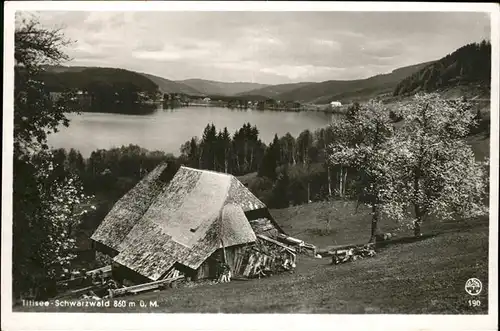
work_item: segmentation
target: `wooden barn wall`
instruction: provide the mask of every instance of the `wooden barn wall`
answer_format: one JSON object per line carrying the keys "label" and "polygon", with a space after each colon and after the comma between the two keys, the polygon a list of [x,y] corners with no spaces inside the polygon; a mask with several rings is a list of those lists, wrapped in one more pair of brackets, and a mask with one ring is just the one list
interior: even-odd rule
{"label": "wooden barn wall", "polygon": [[[279,233],[285,233],[278,224],[277,224],[267,208],[260,208],[262,209],[253,210],[245,212],[245,215],[249,221],[256,234],[263,234],[269,236],[275,237]],[[263,219],[267,219],[267,221],[263,221]]]}
{"label": "wooden barn wall", "polygon": [[[218,278],[218,264],[224,261],[224,253],[223,249],[219,249],[211,255],[198,269],[198,274],[197,275],[198,279],[209,278]],[[246,253],[246,248],[250,245],[236,245],[229,247],[225,248],[226,258],[226,262],[229,266],[234,274],[239,274],[238,270],[242,263],[245,257]]]}
{"label": "wooden barn wall", "polygon": [[91,245],[93,249],[109,256],[112,258],[116,256],[118,253],[118,251],[112,248],[98,242],[92,240],[91,243]]}
{"label": "wooden barn wall", "polygon": [[[226,262],[231,269],[233,275],[237,276],[254,277],[259,269],[268,270],[272,270],[276,273],[287,258],[295,264],[296,256],[282,247],[264,240],[259,239],[255,244],[239,245],[226,248]],[[223,250],[218,248],[199,268],[197,277],[198,279],[209,278],[218,278],[218,271],[217,267],[218,263],[224,261]]]}
{"label": "wooden barn wall", "polygon": [[265,235],[271,237],[277,237],[278,233],[279,233],[278,229],[277,229],[269,218],[257,218],[259,219],[250,220],[249,222],[251,226],[255,233],[256,234],[260,234]]}
{"label": "wooden barn wall", "polygon": [[289,260],[289,262],[295,263],[296,259],[296,254],[292,253],[287,249],[274,243],[259,238],[254,246],[248,253],[240,268],[239,273],[246,277],[253,277],[259,275],[259,269],[267,273],[278,273],[284,271],[283,267],[285,260]]}

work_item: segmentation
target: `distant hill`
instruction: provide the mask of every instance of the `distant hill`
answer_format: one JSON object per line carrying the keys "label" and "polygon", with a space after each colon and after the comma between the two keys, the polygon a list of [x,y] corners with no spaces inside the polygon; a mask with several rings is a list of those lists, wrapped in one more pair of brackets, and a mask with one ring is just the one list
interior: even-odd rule
{"label": "distant hill", "polygon": [[164,93],[181,93],[194,96],[204,94],[199,91],[185,84],[167,79],[157,76],[149,74],[143,73],[139,73],[148,78],[156,84],[157,84],[160,91]]}
{"label": "distant hill", "polygon": [[240,96],[252,96],[258,95],[269,98],[277,98],[280,94],[308,85],[315,83],[309,82],[299,82],[301,83],[280,84],[276,85],[272,85],[256,89],[250,91],[244,92],[237,94]]}
{"label": "distant hill", "polygon": [[[64,88],[63,84],[69,84],[65,87],[80,88],[91,80],[103,80],[109,82],[115,81],[116,79],[123,80],[128,80],[133,84],[138,83],[142,87],[146,86],[150,89],[152,84],[164,93],[182,93],[192,95],[201,95],[202,93],[186,85],[154,75],[144,73],[140,73],[123,69],[96,67],[68,66],[57,66],[48,65],[44,66],[46,73],[44,77],[49,80],[51,87],[55,86],[58,90]],[[88,73],[97,74],[94,78],[90,77]],[[124,73],[129,73],[124,75]]]}
{"label": "distant hill", "polygon": [[45,66],[45,71],[40,74],[40,77],[44,82],[47,88],[51,91],[64,91],[68,89],[87,89],[91,86],[97,87],[97,84],[119,84],[133,86],[143,91],[153,92],[158,89],[158,85],[143,75],[129,70],[113,68],[86,67]]}
{"label": "distant hill", "polygon": [[377,75],[369,78],[357,80],[333,80],[316,83],[307,84],[294,89],[289,90],[276,96],[277,99],[288,101],[311,102],[309,103],[325,104],[335,100],[346,102],[349,101],[369,99],[383,93],[391,93],[400,81],[430,64],[431,62],[426,62],[393,70],[391,73]]}
{"label": "distant hill", "polygon": [[[73,72],[79,72],[92,67],[76,66],[70,66],[52,65],[46,65],[42,66],[45,71],[53,73]],[[98,67],[93,67],[96,68]]]}
{"label": "distant hill", "polygon": [[186,79],[188,80],[175,81],[188,86],[196,90],[205,95],[220,95],[231,96],[267,86],[268,85],[255,83],[245,82],[230,82],[232,83],[215,81],[200,79]]}
{"label": "distant hill", "polygon": [[485,40],[480,43],[473,43],[463,46],[452,53],[422,68],[400,82],[395,88],[394,95],[409,95],[421,91],[431,92],[432,91],[448,89],[462,85],[474,85],[489,86],[491,77],[491,44]]}
{"label": "distant hill", "polygon": [[484,41],[464,46],[439,60],[398,68],[389,73],[358,80],[331,80],[317,83],[311,82],[272,85],[244,82],[223,82],[200,79],[191,79],[175,81],[153,75],[120,69],[88,67],[47,66],[44,78],[50,87],[57,91],[68,87],[80,88],[91,81],[126,81],[146,91],[158,89],[164,93],[181,93],[197,96],[202,95],[222,100],[229,96],[236,97],[236,99],[261,101],[269,98],[285,101],[296,101],[304,103],[326,104],[335,100],[345,103],[356,101],[365,101],[374,97],[399,98],[421,91],[433,91],[438,90],[451,96],[461,94],[467,90],[467,97],[489,98],[491,47],[489,42]]}

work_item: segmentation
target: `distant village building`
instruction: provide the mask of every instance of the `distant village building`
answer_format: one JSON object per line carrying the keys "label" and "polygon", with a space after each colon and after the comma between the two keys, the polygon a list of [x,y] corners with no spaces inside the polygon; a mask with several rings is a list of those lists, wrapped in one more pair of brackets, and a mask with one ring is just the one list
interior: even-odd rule
{"label": "distant village building", "polygon": [[266,206],[232,175],[203,170],[181,167],[170,181],[166,184],[165,174],[169,171],[167,163],[158,166],[117,202],[91,237],[97,250],[113,257],[113,278],[118,279],[126,279],[136,283],[161,280],[178,271],[193,279],[217,277],[218,267],[223,262],[230,268],[233,275],[251,276],[275,268],[281,264],[295,265],[295,249],[277,241],[278,236],[285,234],[270,214]]}
{"label": "distant village building", "polygon": [[330,101],[330,106],[333,107],[341,107],[342,105],[340,101],[332,101],[331,103]]}
{"label": "distant village building", "polygon": [[212,100],[208,97],[204,97],[206,98],[203,98],[203,102],[207,102],[207,103],[211,101]]}
{"label": "distant village building", "polygon": [[92,98],[90,94],[86,91],[78,90],[73,93],[65,92],[67,93],[61,92],[49,92],[49,96],[52,102],[56,103],[64,97],[69,97],[69,100],[75,102],[79,102],[77,103],[81,106],[88,107],[90,106],[92,102]]}

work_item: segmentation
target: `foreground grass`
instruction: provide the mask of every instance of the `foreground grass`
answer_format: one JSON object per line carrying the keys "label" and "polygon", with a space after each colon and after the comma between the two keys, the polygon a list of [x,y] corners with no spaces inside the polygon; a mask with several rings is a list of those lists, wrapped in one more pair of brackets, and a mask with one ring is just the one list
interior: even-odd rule
{"label": "foreground grass", "polygon": [[[157,302],[159,307],[121,309],[117,308],[47,308],[43,311],[82,311],[107,312],[141,311],[154,312],[261,313],[381,313],[444,314],[486,314],[488,310],[488,218],[483,219],[439,224],[432,226],[436,236],[412,243],[391,245],[379,251],[376,257],[336,266],[330,265],[328,259],[315,259],[303,256],[299,259],[297,268],[293,274],[283,274],[258,280],[246,281],[235,281],[225,284],[207,285],[191,288],[181,288],[117,298],[117,300]],[[478,297],[471,297],[463,290],[466,280],[472,277],[479,278],[483,283],[483,291]],[[471,298],[481,300],[481,307],[469,307],[468,302]],[[15,308],[15,310],[42,311],[38,309]]]}
{"label": "foreground grass", "polygon": [[[371,217],[369,209],[364,205],[357,206],[356,202],[352,201],[334,201],[332,202],[318,202],[290,207],[285,209],[279,209],[271,210],[271,213],[286,233],[322,248],[330,246],[350,244],[359,244],[368,242],[370,235],[370,227]],[[390,222],[380,223],[380,230],[384,232],[389,232],[399,228],[398,224]]]}

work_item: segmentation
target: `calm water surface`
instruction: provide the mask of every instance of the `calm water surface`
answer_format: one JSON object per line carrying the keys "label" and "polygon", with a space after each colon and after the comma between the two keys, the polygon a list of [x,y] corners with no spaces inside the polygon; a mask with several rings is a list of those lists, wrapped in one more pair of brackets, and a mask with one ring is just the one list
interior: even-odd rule
{"label": "calm water surface", "polygon": [[226,108],[206,107],[187,107],[170,110],[159,110],[149,115],[130,115],[103,113],[91,113],[69,114],[70,124],[68,128],[62,127],[59,132],[49,136],[48,143],[55,148],[74,148],[80,151],[84,157],[88,157],[93,150],[100,149],[107,149],[124,145],[134,144],[150,150],[159,150],[176,155],[180,155],[180,146],[186,141],[195,136],[201,137],[203,130],[208,123],[213,123],[219,131],[226,126],[231,134],[248,121],[259,129],[259,138],[267,144],[272,140],[276,132],[279,137],[289,132],[296,137],[305,129],[314,130],[328,125],[333,115],[320,112],[287,112],[246,110],[231,110]]}

